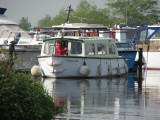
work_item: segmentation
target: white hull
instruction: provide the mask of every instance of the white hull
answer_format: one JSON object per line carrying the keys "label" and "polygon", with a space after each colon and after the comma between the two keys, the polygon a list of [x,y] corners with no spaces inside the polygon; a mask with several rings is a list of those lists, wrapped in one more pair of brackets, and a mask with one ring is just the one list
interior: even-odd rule
{"label": "white hull", "polygon": [[147,67],[147,69],[156,70],[160,70],[160,52],[143,52],[143,54],[145,61],[146,65],[145,63],[145,67]]}
{"label": "white hull", "polygon": [[[15,52],[38,52],[36,51],[40,52],[41,50],[42,45],[28,44],[24,44],[18,45],[19,44],[15,45]],[[0,46],[5,48],[3,49],[6,49],[7,52],[9,49],[9,45],[2,45]]]}
{"label": "white hull", "polygon": [[[32,67],[37,63],[35,62],[39,63],[38,62],[36,57],[39,55],[40,55],[41,47],[41,45],[15,45],[15,50],[16,56],[17,56],[19,60],[14,60],[14,68],[15,68],[19,70],[30,71]],[[9,45],[2,46],[5,47],[6,51],[5,57],[8,57],[9,56],[8,52],[9,48]]]}
{"label": "white hull", "polygon": [[21,71],[30,71],[33,66],[37,63],[37,59],[35,58],[41,53],[39,52],[17,52],[17,56],[21,58],[22,58],[22,62],[16,60],[15,62],[14,60],[14,67],[17,67],[15,68]]}
{"label": "white hull", "polygon": [[[125,64],[124,58],[96,58],[78,57],[60,56],[42,56],[37,58],[42,70],[43,76],[57,78],[66,77],[64,78],[70,77],[68,78],[77,77],[99,77],[112,76],[121,75],[126,73],[126,67],[125,69],[126,62]],[[83,70],[87,73],[84,75],[80,72],[80,68],[83,66],[88,66],[86,67],[88,68]],[[86,65],[83,64],[86,63]]]}

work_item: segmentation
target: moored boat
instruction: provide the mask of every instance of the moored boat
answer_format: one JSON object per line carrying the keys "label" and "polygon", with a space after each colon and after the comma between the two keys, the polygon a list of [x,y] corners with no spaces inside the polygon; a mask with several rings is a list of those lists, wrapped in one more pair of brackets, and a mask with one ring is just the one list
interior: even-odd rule
{"label": "moored boat", "polygon": [[148,27],[148,35],[146,40],[138,44],[137,47],[142,48],[143,48],[143,53],[144,61],[146,69],[153,70],[160,70],[160,63],[159,58],[160,60],[160,25],[151,25],[149,26]]}
{"label": "moored boat", "polygon": [[[116,39],[116,43],[118,50],[119,55],[125,57],[126,59],[129,70],[132,71],[134,68],[134,64],[137,52],[137,51],[134,47],[132,43],[127,40],[128,38],[127,33],[131,33],[124,29],[115,29],[113,30],[108,27],[109,26],[104,26],[99,24],[95,24],[79,23],[64,23],[66,24],[57,25],[50,27],[36,27],[33,29],[40,29],[46,31],[54,31],[54,36],[58,36],[63,34],[63,36],[74,36],[91,37],[104,37],[108,39],[109,38]],[[132,36],[134,36],[133,34]],[[133,37],[132,39],[134,39]]]}
{"label": "moored boat", "polygon": [[14,67],[18,69],[19,70],[30,71],[31,67],[36,64],[36,56],[40,54],[42,43],[43,40],[40,38],[47,38],[51,36],[41,36],[36,33],[35,32],[34,37],[28,34],[28,31],[25,31],[19,27],[17,23],[10,19],[6,16],[4,15],[6,10],[8,9],[4,8],[0,8],[0,47],[5,49],[5,53],[4,53],[0,55],[6,58],[9,56],[9,49],[11,45],[11,42],[14,41],[14,51],[11,51],[18,57],[22,59],[20,60],[14,60]]}
{"label": "moored boat", "polygon": [[41,55],[37,57],[40,67],[42,70],[42,76],[58,78],[65,77],[65,78],[69,77],[98,77],[113,76],[126,74],[128,71],[128,67],[125,61],[124,57],[118,55],[117,47],[116,47],[115,43],[115,39],[111,39],[96,37],[86,37],[74,36],[66,37],[68,36],[64,36],[60,37],[56,37],[44,40],[44,42],[42,46]]}
{"label": "moored boat", "polygon": [[[122,56],[126,58],[126,62],[128,66],[129,70],[130,71],[134,71],[135,67],[134,69],[135,65],[134,67],[136,56],[138,51],[135,47],[133,43],[129,40],[129,36],[128,35],[130,32],[126,29],[120,28],[122,29],[117,29],[111,30],[111,38],[118,40],[116,42],[116,43],[119,55]],[[134,33],[132,33],[133,35],[131,36],[134,36]],[[134,39],[133,37],[132,39]]]}
{"label": "moored boat", "polygon": [[128,66],[129,70],[129,71],[133,71],[134,70],[134,66],[137,53],[138,50],[135,49],[131,43],[126,41],[127,42],[116,42],[116,44],[118,51],[119,55],[125,57],[126,58],[126,62]]}

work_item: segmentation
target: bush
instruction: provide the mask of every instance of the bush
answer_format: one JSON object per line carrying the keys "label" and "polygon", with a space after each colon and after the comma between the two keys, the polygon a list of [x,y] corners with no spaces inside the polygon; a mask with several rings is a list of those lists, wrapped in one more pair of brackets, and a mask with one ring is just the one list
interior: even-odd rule
{"label": "bush", "polygon": [[40,82],[36,82],[32,80],[32,77],[26,74],[8,70],[9,69],[7,65],[8,65],[6,61],[0,61],[0,109],[0,116],[1,120],[49,120],[53,118],[53,116],[61,112],[62,112],[62,108],[54,104],[53,99],[46,91],[43,86]]}

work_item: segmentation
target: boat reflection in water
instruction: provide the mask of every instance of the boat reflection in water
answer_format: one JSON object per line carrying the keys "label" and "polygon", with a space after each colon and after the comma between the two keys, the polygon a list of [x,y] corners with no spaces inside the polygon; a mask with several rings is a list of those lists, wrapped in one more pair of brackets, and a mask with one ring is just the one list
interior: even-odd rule
{"label": "boat reflection in water", "polygon": [[[141,82],[136,82],[135,80],[137,75],[132,73],[127,76],[101,79],[59,79],[47,78],[43,80],[44,86],[48,91],[51,96],[53,96],[56,105],[62,105],[67,109],[66,113],[63,113],[54,118],[56,120],[69,120],[73,119],[82,120],[104,120],[102,119],[109,120],[144,120],[148,118],[150,120],[159,120],[160,111],[156,111],[160,106],[160,96],[157,94],[160,94],[160,87],[159,89],[149,86],[148,82],[144,82],[144,80]],[[142,83],[142,85],[138,85],[138,83]],[[142,89],[138,86],[143,86]],[[152,76],[147,78],[153,78]],[[144,84],[148,86],[144,87]]]}

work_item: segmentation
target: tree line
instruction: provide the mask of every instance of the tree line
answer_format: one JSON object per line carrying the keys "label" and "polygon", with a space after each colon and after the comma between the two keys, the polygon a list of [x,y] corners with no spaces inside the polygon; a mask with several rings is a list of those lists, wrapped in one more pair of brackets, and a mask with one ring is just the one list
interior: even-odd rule
{"label": "tree line", "polygon": [[[116,24],[130,24],[139,23],[147,25],[158,24],[156,23],[160,22],[160,17],[159,12],[160,14],[160,9],[157,1],[145,0],[117,0],[114,2],[110,2],[105,4],[106,8],[98,8],[95,4],[91,3],[86,0],[81,0],[77,6],[75,10],[72,9],[69,19],[70,24],[71,23],[80,23],[99,24],[106,25],[112,27]],[[46,14],[44,18],[43,18],[38,21],[38,26],[50,27],[54,25],[59,25],[65,23],[66,23],[67,10],[63,8],[61,8],[57,15],[53,17],[47,14]],[[25,30],[29,30],[31,27],[31,23],[28,22],[28,18],[22,17],[20,21],[19,26]]]}

